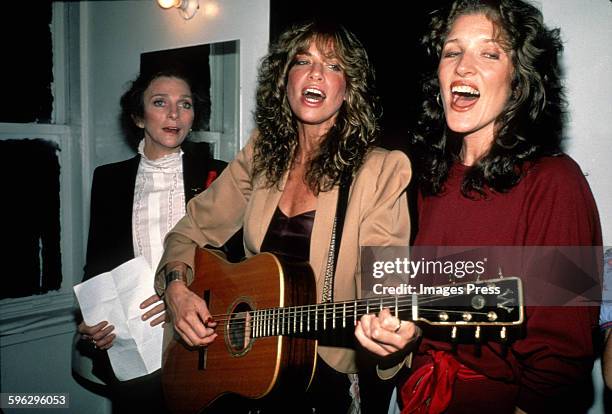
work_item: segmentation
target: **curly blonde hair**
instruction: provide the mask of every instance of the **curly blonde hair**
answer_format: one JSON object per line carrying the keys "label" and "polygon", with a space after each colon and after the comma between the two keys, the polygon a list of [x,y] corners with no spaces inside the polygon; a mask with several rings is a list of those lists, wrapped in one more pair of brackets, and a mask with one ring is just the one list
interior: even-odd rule
{"label": "curly blonde hair", "polygon": [[335,123],[323,139],[317,154],[311,159],[305,178],[308,186],[316,194],[322,191],[328,191],[344,177],[350,177],[358,170],[379,132],[378,120],[380,116],[377,97],[374,87],[374,74],[364,47],[354,35],[342,26],[311,22],[293,27],[282,34],[267,56],[263,58],[259,73],[255,117],[260,136],[255,142],[254,161],[254,176],[263,175],[267,186],[278,186],[284,174],[291,166],[298,143],[297,121],[290,107],[287,97],[287,79],[296,55],[307,51],[313,41],[320,51],[332,51],[345,75],[346,81],[346,99],[340,109]]}

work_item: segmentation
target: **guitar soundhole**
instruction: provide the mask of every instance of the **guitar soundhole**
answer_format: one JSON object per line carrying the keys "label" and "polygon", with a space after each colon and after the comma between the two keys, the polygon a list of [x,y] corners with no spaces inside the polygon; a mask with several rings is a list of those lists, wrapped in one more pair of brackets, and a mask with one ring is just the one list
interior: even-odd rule
{"label": "guitar soundhole", "polygon": [[248,303],[240,302],[234,308],[228,320],[227,335],[228,344],[232,352],[238,355],[248,349],[251,341],[251,314],[252,308]]}

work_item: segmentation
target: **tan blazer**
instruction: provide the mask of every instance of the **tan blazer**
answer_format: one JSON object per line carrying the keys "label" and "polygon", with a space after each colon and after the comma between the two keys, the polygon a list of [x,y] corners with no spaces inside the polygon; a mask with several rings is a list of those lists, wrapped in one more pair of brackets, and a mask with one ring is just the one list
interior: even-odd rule
{"label": "tan blazer", "polygon": [[[155,286],[160,295],[164,288],[163,269],[168,262],[182,261],[192,269],[196,244],[200,246],[220,246],[240,228],[244,227],[244,245],[247,256],[258,254],[272,217],[282,194],[276,187],[265,189],[261,179],[251,180],[253,148],[253,136],[244,148],[205,192],[201,193],[188,203],[186,216],[180,220],[167,236],[165,242],[165,250],[157,271]],[[360,297],[361,282],[360,267],[360,246],[408,246],[410,230],[409,217],[405,190],[411,178],[410,163],[405,153],[374,148],[368,155],[351,186],[335,279],[334,301],[350,300]],[[319,193],[310,244],[310,263],[315,274],[319,300],[320,302],[330,241],[338,194],[338,186],[330,191]],[[354,351],[344,348],[320,346],[318,350],[319,355],[331,366],[340,372],[351,373],[356,372]],[[190,268],[188,272],[188,284],[192,281],[193,276]]]}

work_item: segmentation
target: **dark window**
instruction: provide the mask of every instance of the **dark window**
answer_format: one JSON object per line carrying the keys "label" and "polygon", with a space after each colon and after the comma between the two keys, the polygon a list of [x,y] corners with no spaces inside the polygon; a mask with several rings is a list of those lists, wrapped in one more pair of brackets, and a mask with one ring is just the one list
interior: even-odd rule
{"label": "dark window", "polygon": [[3,81],[3,97],[0,101],[0,122],[23,123],[50,123],[52,119],[53,99],[51,87],[53,80],[53,63],[51,25],[52,17],[52,10],[51,1],[43,1],[28,4],[17,1],[3,2],[0,17],[0,36],[3,40],[2,45],[3,62],[0,71]]}
{"label": "dark window", "polygon": [[2,186],[3,194],[0,212],[4,248],[0,249],[0,261],[3,265],[3,279],[0,298],[8,298],[23,297],[59,289],[62,281],[60,241],[60,169],[58,155],[59,148],[56,143],[39,139],[19,139],[17,140],[0,140],[0,152],[3,156],[3,161],[0,165],[0,175],[3,180]]}

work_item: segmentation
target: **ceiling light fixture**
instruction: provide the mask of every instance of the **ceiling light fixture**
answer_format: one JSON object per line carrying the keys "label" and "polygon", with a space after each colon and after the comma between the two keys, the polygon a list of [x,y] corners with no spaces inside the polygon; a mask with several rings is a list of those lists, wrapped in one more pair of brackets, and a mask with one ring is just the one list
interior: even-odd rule
{"label": "ceiling light fixture", "polygon": [[198,0],[156,0],[159,6],[165,9],[174,8],[178,8],[180,13],[185,20],[191,19],[196,13],[199,8]]}

